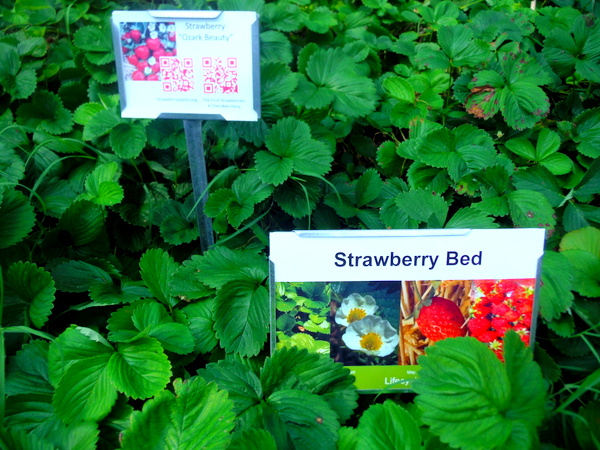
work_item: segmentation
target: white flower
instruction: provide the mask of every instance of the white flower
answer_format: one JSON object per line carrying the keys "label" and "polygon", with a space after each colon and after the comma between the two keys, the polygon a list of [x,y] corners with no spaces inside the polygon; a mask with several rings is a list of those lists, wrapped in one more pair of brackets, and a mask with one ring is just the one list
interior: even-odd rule
{"label": "white flower", "polygon": [[384,320],[377,316],[369,315],[358,321],[351,323],[346,330],[346,333],[342,336],[342,340],[349,349],[359,351],[370,355],[383,357],[389,355],[398,347],[399,337],[397,330],[394,329],[387,320]]}
{"label": "white flower", "polygon": [[372,315],[376,312],[378,308],[373,297],[369,295],[364,296],[364,297],[357,293],[354,293],[343,299],[341,305],[337,310],[335,317],[335,322],[341,325],[347,326],[354,322],[362,319],[368,315]]}

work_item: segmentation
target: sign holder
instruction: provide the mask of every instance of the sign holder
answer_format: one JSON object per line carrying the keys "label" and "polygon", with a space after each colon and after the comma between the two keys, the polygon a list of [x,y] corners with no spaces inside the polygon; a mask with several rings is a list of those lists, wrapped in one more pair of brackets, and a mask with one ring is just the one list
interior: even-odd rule
{"label": "sign holder", "polygon": [[121,104],[121,116],[125,118],[183,119],[202,252],[215,245],[211,219],[205,215],[204,208],[208,195],[208,180],[202,134],[202,120],[257,121],[260,117],[260,99],[259,32],[258,13],[251,11],[115,11],[112,15],[112,31]]}

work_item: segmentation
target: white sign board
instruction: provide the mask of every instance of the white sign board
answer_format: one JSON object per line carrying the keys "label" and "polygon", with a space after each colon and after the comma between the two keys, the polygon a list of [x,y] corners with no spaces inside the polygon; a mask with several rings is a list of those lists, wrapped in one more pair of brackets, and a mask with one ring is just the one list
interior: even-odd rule
{"label": "white sign board", "polygon": [[121,116],[129,118],[168,118],[240,121],[257,121],[260,115],[259,26],[257,13],[245,11],[115,11],[112,15],[112,28],[121,101]]}
{"label": "white sign board", "polygon": [[537,305],[535,301],[539,268],[544,246],[545,229],[514,229],[480,230],[457,229],[453,230],[391,230],[274,232],[270,234],[271,292],[272,305],[271,336],[272,349],[294,345],[325,354],[349,367],[356,378],[358,390],[407,389],[419,370],[418,359],[429,346],[442,339],[453,337],[472,336],[486,345],[502,359],[503,336],[509,330],[515,330],[526,344],[533,343]]}

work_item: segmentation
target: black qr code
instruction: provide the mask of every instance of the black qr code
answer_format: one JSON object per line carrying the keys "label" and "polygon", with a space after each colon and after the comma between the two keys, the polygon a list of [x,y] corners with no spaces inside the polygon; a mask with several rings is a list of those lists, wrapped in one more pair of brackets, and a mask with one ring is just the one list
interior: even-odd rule
{"label": "black qr code", "polygon": [[237,58],[218,58],[204,57],[202,60],[202,66],[204,83],[203,88],[205,93],[238,93],[238,63]]}
{"label": "black qr code", "polygon": [[193,62],[192,58],[185,58],[181,59],[176,57],[160,57],[160,68],[163,84],[163,90],[169,92],[186,92],[194,89],[194,77]]}

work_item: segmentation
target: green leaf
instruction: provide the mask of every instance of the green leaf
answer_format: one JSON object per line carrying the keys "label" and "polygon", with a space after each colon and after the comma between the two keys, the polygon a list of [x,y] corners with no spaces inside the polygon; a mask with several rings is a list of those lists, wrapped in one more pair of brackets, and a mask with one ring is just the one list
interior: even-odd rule
{"label": "green leaf", "polygon": [[31,102],[23,104],[17,109],[17,122],[22,125],[57,135],[66,133],[72,130],[73,126],[72,116],[71,112],[64,107],[59,96],[51,92],[39,90],[31,98]]}
{"label": "green leaf", "polygon": [[6,373],[6,379],[5,390],[7,396],[12,396],[20,394],[34,394],[51,395],[53,391],[52,385],[50,383],[48,369],[48,342],[41,340],[33,340],[26,344],[13,356],[8,361]]}
{"label": "green leaf", "polygon": [[550,321],[559,318],[563,312],[570,308],[573,302],[572,285],[572,268],[568,259],[563,255],[559,253],[546,250],[542,260],[542,271],[541,276],[542,282],[539,293],[540,311],[545,320]]}
{"label": "green leaf", "polygon": [[407,103],[415,103],[415,92],[412,86],[409,81],[399,77],[389,77],[384,80],[383,86],[390,95],[394,98]]}
{"label": "green leaf", "polygon": [[471,30],[463,25],[452,25],[454,26],[441,27],[438,31],[438,42],[442,49],[448,57],[450,64],[454,67],[474,67],[487,61],[490,54],[490,45],[482,41],[473,40],[473,34]]}
{"label": "green leaf", "polygon": [[210,287],[219,288],[230,281],[235,280],[263,282],[268,275],[268,271],[267,258],[252,251],[233,250],[222,246],[217,246],[210,249],[201,256],[193,256],[190,265],[196,267],[200,279]]}
{"label": "green leaf", "polygon": [[415,400],[422,412],[422,421],[430,427],[431,432],[439,436],[442,442],[465,449],[492,448],[515,449],[534,446],[538,438],[536,429],[540,424],[545,414],[546,386],[538,366],[532,360],[532,352],[526,348],[516,333],[510,332],[505,335],[505,354],[506,364],[502,364],[495,355],[486,345],[471,337],[445,339],[428,348],[425,356],[418,359],[421,366],[418,379],[413,382],[413,388],[418,394]]}
{"label": "green leaf", "polygon": [[29,434],[22,430],[0,427],[0,445],[3,449],[18,450],[53,450],[56,448],[46,441],[40,439],[33,435]]}
{"label": "green leaf", "polygon": [[419,140],[417,144],[417,151],[422,162],[438,168],[447,168],[450,176],[454,181],[458,181],[470,172],[492,166],[496,161],[493,141],[488,133],[471,125],[462,125],[452,130],[445,128],[434,130]]}
{"label": "green leaf", "polygon": [[214,300],[210,299],[185,306],[182,310],[189,322],[189,328],[194,340],[194,346],[193,351],[197,353],[209,353],[215,348],[218,342],[214,328],[213,308]]}
{"label": "green leaf", "polygon": [[110,358],[107,368],[109,378],[117,390],[134,399],[143,399],[157,395],[166,386],[171,376],[171,365],[160,344],[157,340],[150,338],[145,338],[129,343],[117,343],[117,351]]}
{"label": "green leaf", "polygon": [[234,402],[234,411],[241,423],[252,422],[251,418],[246,418],[254,413],[253,408],[260,405],[263,393],[260,381],[258,377],[244,361],[238,355],[228,355],[226,359],[221,360],[217,363],[209,363],[205,369],[198,370],[198,374],[208,381],[216,382],[220,389],[226,390],[230,399]]}
{"label": "green leaf", "polygon": [[41,329],[47,321],[52,310],[56,292],[54,281],[49,272],[33,263],[20,261],[10,265],[6,274],[5,283],[5,306],[13,310],[22,310],[34,326]]}
{"label": "green leaf", "polygon": [[253,356],[259,353],[267,339],[269,308],[269,298],[267,289],[263,286],[249,280],[239,280],[227,283],[218,290],[215,300],[215,325],[216,335],[222,347],[228,352],[234,352],[246,356]]}
{"label": "green leaf", "polygon": [[[280,439],[284,436],[279,435],[278,448],[289,448],[289,440],[295,448],[310,448],[317,441],[319,449],[335,449],[339,424],[334,413],[329,407],[327,403],[316,395],[305,391],[288,389],[277,391],[267,398],[266,404],[272,411],[274,422],[285,425],[285,439]],[[305,407],[310,404],[310,408]]]}
{"label": "green leaf", "polygon": [[336,413],[341,422],[349,419],[357,404],[357,393],[353,385],[354,379],[350,374],[348,369],[337,363],[327,356],[314,353],[310,353],[306,350],[295,347],[279,349],[266,359],[260,374],[261,384],[267,397],[273,392],[283,389],[293,388],[306,390],[323,398]]}
{"label": "green leaf", "polygon": [[[91,118],[87,117],[87,123],[85,123],[82,138],[85,140],[91,140],[109,133],[119,125],[123,123],[124,120],[119,117],[116,112],[116,108],[113,108],[107,109],[103,109],[95,113]],[[114,136],[116,137],[120,132],[115,132]],[[93,111],[90,111],[89,114],[90,116]]]}
{"label": "green leaf", "polygon": [[7,183],[16,184],[25,176],[25,165],[23,161],[12,148],[4,148],[0,156],[0,175],[2,176],[4,185],[9,184]]}
{"label": "green leaf", "polygon": [[446,224],[444,228],[470,228],[483,229],[498,228],[499,226],[494,220],[494,219],[484,212],[472,206],[468,208],[462,208],[456,212]]}
{"label": "green leaf", "polygon": [[75,34],[73,39],[76,46],[83,50],[91,52],[112,52],[113,48],[112,41],[110,35],[110,30],[104,29],[104,31],[101,27],[90,25],[79,28]]}
{"label": "green leaf", "polygon": [[171,295],[170,288],[170,284],[175,272],[179,266],[169,254],[163,250],[159,249],[150,249],[143,254],[140,260],[140,274],[146,285],[154,297],[166,305],[173,306],[179,301]]}
{"label": "green leaf", "polygon": [[[284,34],[277,31],[269,30],[261,33],[260,36],[260,44],[261,62],[269,63],[273,62],[287,64],[291,63],[293,59],[291,44],[288,38]],[[266,69],[268,74],[269,69]]]}
{"label": "green leaf", "polygon": [[547,229],[552,230],[556,224],[555,214],[554,210],[546,198],[539,192],[527,190],[518,190],[507,194],[511,217],[515,225],[519,227],[528,228],[542,227]]}
{"label": "green leaf", "polygon": [[111,276],[107,271],[100,267],[84,261],[68,260],[52,266],[51,273],[59,290],[67,292],[84,292],[89,290],[94,283],[108,283],[112,282]]}
{"label": "green leaf", "polygon": [[113,150],[116,155],[124,159],[132,159],[137,157],[145,147],[147,139],[145,127],[142,124],[126,122],[128,123],[120,123],[110,130],[110,143]]}
{"label": "green leaf", "polygon": [[7,92],[15,99],[23,99],[27,98],[35,92],[37,84],[37,78],[35,70],[31,69],[22,69],[17,49],[10,45],[4,43],[0,43],[0,83],[6,92]]}
{"label": "green leaf", "polygon": [[231,438],[230,433],[234,426],[235,417],[232,410],[232,403],[228,400],[226,391],[219,391],[214,383],[209,383],[197,376],[183,382],[179,378],[174,382],[175,396],[168,391],[162,391],[153,399],[146,402],[142,410],[134,413],[130,428],[123,432],[122,449],[131,449],[148,448],[148,443],[160,444],[161,448],[172,450],[180,450],[204,448],[216,449],[221,448],[226,448]]}
{"label": "green leaf", "polygon": [[564,199],[561,188],[555,176],[542,166],[535,166],[524,169],[520,169],[511,175],[514,186],[519,190],[529,190],[541,193],[548,201],[552,207],[558,207]]}
{"label": "green leaf", "polygon": [[107,365],[111,357],[111,353],[102,353],[95,357],[82,360],[71,365],[60,380],[53,397],[53,405],[58,416],[68,423],[73,423],[81,420],[98,421],[109,413],[117,398],[117,391],[110,381]]}
{"label": "green leaf", "polygon": [[426,222],[435,221],[434,227],[441,227],[445,221],[449,209],[448,205],[442,197],[424,189],[415,189],[410,191],[398,194],[396,198],[396,205],[411,218],[420,222]]}
{"label": "green leaf", "polygon": [[265,183],[278,185],[284,182],[294,172],[305,175],[322,176],[330,170],[333,159],[325,144],[312,138],[309,126],[304,122],[292,117],[288,117],[278,121],[268,134],[265,143],[270,152],[262,151],[258,152],[255,157],[259,177]]}
{"label": "green leaf", "polygon": [[600,294],[600,230],[593,227],[588,227],[572,231],[566,234],[562,239],[560,245],[561,254],[565,256],[570,262],[572,267],[573,281],[573,289],[577,291],[582,295],[589,297],[598,297]]}
{"label": "green leaf", "polygon": [[19,191],[9,189],[5,191],[0,196],[0,249],[7,248],[23,240],[33,228],[35,224],[35,218],[34,209],[25,196]]}
{"label": "green leaf", "polygon": [[421,449],[421,434],[415,421],[407,411],[391,400],[387,400],[382,404],[376,404],[372,405],[362,414],[357,430],[357,450],[367,449],[388,448],[407,450],[416,450]]}
{"label": "green leaf", "polygon": [[268,4],[263,6],[261,20],[266,21],[268,28],[271,28],[285,32],[289,32],[299,30],[304,23],[306,14],[295,4],[287,2],[280,2],[282,3]]}
{"label": "green leaf", "polygon": [[[306,72],[313,84],[312,89],[321,90],[327,99],[325,103],[314,107],[324,107],[331,103],[334,110],[349,117],[358,117],[367,115],[374,110],[377,98],[374,84],[370,78],[358,74],[356,64],[342,49],[335,48],[320,49],[311,55],[308,61]],[[311,97],[298,88],[292,96],[292,100],[299,105],[306,105],[305,99]],[[307,89],[310,84],[303,83],[300,87]]]}
{"label": "green leaf", "polygon": [[193,220],[194,216],[188,218],[179,213],[165,216],[160,225],[160,231],[161,235],[166,242],[173,245],[179,245],[191,242],[199,238],[198,224]]}
{"label": "green leaf", "polygon": [[306,22],[306,26],[312,31],[321,34],[327,33],[329,29],[337,25],[338,21],[334,13],[330,9],[325,6],[318,6],[311,11],[307,21]]}
{"label": "green leaf", "polygon": [[58,228],[68,233],[66,237],[70,247],[85,254],[84,247],[102,243],[106,237],[106,231],[104,227],[104,215],[101,207],[85,200],[80,200],[71,204],[61,217]]}
{"label": "green leaf", "polygon": [[595,108],[584,111],[573,120],[575,127],[573,133],[573,140],[576,142],[578,151],[584,155],[593,158],[598,158],[600,155],[600,108]]}
{"label": "green leaf", "polygon": [[123,188],[119,185],[118,180],[120,178],[121,172],[119,165],[115,162],[111,162],[98,165],[86,178],[85,185],[86,193],[82,195],[82,198],[103,206],[111,206],[120,203],[124,197],[124,193]]}
{"label": "green leaf", "polygon": [[173,276],[170,283],[172,295],[177,296],[184,300],[189,301],[195,299],[204,298],[212,294],[214,292],[203,284],[198,274],[197,265],[194,260],[185,260],[182,264],[176,271]]}
{"label": "green leaf", "polygon": [[237,432],[233,434],[231,443],[228,448],[228,450],[277,450],[276,442],[271,434],[267,431],[263,429],[249,429],[243,431]]}

